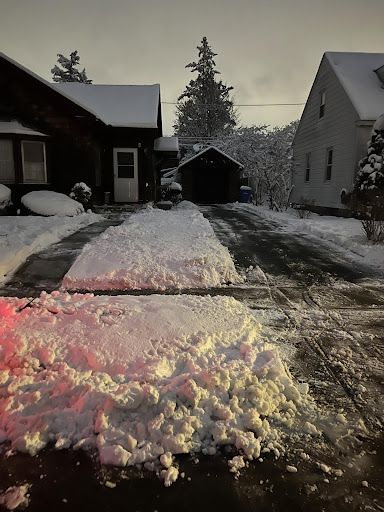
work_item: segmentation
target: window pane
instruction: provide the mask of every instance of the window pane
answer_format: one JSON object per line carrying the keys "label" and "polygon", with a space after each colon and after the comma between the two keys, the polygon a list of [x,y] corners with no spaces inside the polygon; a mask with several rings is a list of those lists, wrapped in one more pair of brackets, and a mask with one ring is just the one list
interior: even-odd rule
{"label": "window pane", "polygon": [[134,165],[134,154],[131,152],[118,152],[117,155],[117,159],[118,165]]}
{"label": "window pane", "polygon": [[41,142],[23,141],[23,164],[24,182],[46,182],[45,172],[44,149],[44,143]]}
{"label": "window pane", "polygon": [[333,154],[333,150],[329,150],[328,153],[328,164],[332,164]]}
{"label": "window pane", "polygon": [[15,178],[15,174],[13,152],[13,144],[11,140],[0,140],[0,182],[14,182]]}
{"label": "window pane", "polygon": [[118,177],[121,178],[134,178],[134,166],[132,165],[119,165],[118,168]]}
{"label": "window pane", "polygon": [[32,162],[39,163],[44,162],[44,156],[43,143],[39,142],[23,142],[24,161],[28,162]]}

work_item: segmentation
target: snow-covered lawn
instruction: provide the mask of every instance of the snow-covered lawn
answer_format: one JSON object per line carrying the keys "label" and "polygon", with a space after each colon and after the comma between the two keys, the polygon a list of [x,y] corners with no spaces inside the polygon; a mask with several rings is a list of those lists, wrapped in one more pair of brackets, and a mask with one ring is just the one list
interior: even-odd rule
{"label": "snow-covered lawn", "polygon": [[94,240],[87,244],[63,280],[63,289],[82,290],[132,289],[156,289],[160,290],[172,288],[216,287],[228,283],[242,282],[237,273],[229,252],[217,239],[211,226],[194,205],[181,203],[181,207],[167,211],[149,208],[133,215],[120,226],[110,228]]}
{"label": "snow-covered lawn", "polygon": [[83,214],[73,217],[63,217],[15,216],[0,216],[0,283],[4,282],[30,255],[39,251],[73,233],[79,229],[87,225],[102,219],[101,215],[90,214]]}
{"label": "snow-covered lawn", "polygon": [[232,472],[237,472],[247,460],[257,459],[261,453],[279,455],[289,446],[289,433],[309,439],[320,435],[317,411],[309,394],[307,384],[295,382],[280,358],[277,346],[251,311],[233,298],[183,295],[169,296],[124,296],[110,297],[53,292],[50,296],[44,293],[27,308],[28,299],[0,298],[0,314],[4,320],[0,326],[0,389],[2,400],[0,420],[0,441],[10,441],[13,448],[33,455],[50,443],[57,448],[97,448],[102,463],[123,466],[144,463],[146,469],[157,470],[168,486],[179,476],[172,456],[183,453],[202,453],[214,455],[221,445],[233,445],[239,453],[229,463]]}
{"label": "snow-covered lawn", "polygon": [[270,219],[280,224],[280,229],[292,233],[308,233],[320,238],[328,243],[336,245],[338,249],[342,250],[347,257],[354,260],[376,268],[384,269],[384,244],[375,244],[368,242],[362,228],[361,222],[358,219],[329,216],[322,216],[312,213],[308,219],[300,219],[297,212],[292,209],[282,212],[272,211],[266,207],[237,203],[232,206],[237,209],[244,209],[248,211],[255,212],[259,215],[265,218]]}

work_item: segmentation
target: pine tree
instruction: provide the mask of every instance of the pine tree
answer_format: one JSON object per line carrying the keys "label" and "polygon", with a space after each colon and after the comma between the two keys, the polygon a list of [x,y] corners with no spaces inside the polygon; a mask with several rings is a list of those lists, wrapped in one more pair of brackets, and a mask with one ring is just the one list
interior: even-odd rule
{"label": "pine tree", "polygon": [[197,47],[199,58],[198,62],[189,63],[186,67],[197,73],[197,77],[189,82],[184,92],[179,96],[176,114],[177,118],[174,125],[175,133],[180,136],[212,137],[230,131],[236,124],[236,115],[233,102],[229,95],[233,87],[229,87],[221,81],[215,81],[215,75],[220,73],[215,68],[216,64],[214,60],[215,54],[209,45],[206,37],[202,38],[201,45]]}
{"label": "pine tree", "polygon": [[384,125],[381,129],[373,128],[371,139],[368,143],[368,148],[367,155],[359,162],[359,170],[355,186],[356,192],[362,192],[377,189],[384,188],[384,166],[383,162],[384,150]]}
{"label": "pine tree", "polygon": [[354,186],[353,191],[349,198],[353,209],[359,212],[369,212],[372,219],[377,217],[382,219],[384,216],[384,113],[376,122],[372,131],[371,139],[368,143],[367,155],[359,162],[359,169]]}
{"label": "pine tree", "polygon": [[57,61],[61,67],[55,65],[51,70],[53,77],[53,81],[58,82],[80,82],[88,84],[92,84],[92,80],[88,79],[86,72],[84,67],[82,71],[78,71],[77,67],[80,61],[80,57],[77,50],[69,54],[70,55],[69,59],[61,54],[57,54]]}

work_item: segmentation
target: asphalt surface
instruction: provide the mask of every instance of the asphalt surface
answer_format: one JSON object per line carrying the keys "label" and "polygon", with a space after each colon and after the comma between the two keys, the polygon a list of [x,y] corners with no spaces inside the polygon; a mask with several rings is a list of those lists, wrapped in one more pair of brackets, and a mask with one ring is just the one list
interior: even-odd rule
{"label": "asphalt surface", "polygon": [[[27,482],[32,484],[29,510],[42,512],[55,510],[130,511],[275,511],[349,511],[353,510],[384,511],[384,444],[383,433],[384,411],[383,401],[384,381],[384,275],[346,260],[345,256],[314,237],[288,234],[282,231],[277,223],[265,220],[257,215],[224,206],[203,206],[202,211],[211,222],[218,237],[233,255],[238,269],[247,279],[246,285],[207,290],[203,293],[231,295],[266,317],[266,327],[274,331],[282,352],[289,354],[289,367],[296,378],[309,383],[312,394],[320,406],[330,413],[343,412],[353,425],[361,424],[362,428],[344,435],[332,425],[323,424],[324,436],[311,446],[303,445],[298,433],[287,454],[279,459],[269,458],[251,464],[237,481],[228,471],[225,454],[213,457],[199,457],[199,464],[188,457],[180,458],[180,471],[185,471],[186,477],[177,481],[171,488],[166,489],[156,476],[138,469],[122,470],[98,466],[96,458],[82,452],[46,450],[34,458],[20,454],[7,457],[5,447],[0,456],[0,488]],[[328,475],[319,468],[320,462],[343,470],[343,476]],[[28,283],[28,292],[21,284],[16,291],[20,294],[35,296],[38,292]],[[49,280],[48,285],[54,289],[60,287],[60,277]],[[64,267],[73,261],[69,245],[68,258],[62,258]],[[298,473],[287,473],[286,464],[296,465]],[[298,455],[301,448],[309,455],[309,460],[301,460]],[[18,273],[20,283],[28,275],[28,271]],[[192,290],[188,293],[202,293],[201,290]],[[112,489],[107,482],[117,484]],[[41,285],[36,275],[37,288]]]}

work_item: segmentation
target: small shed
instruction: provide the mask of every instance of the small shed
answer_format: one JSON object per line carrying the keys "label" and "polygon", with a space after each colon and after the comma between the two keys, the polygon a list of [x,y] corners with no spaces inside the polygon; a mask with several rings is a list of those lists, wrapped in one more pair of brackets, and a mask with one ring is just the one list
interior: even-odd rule
{"label": "small shed", "polygon": [[238,201],[239,197],[240,179],[240,171],[244,166],[214,146],[209,146],[179,165],[179,170],[183,191],[183,198],[198,203],[226,203]]}

